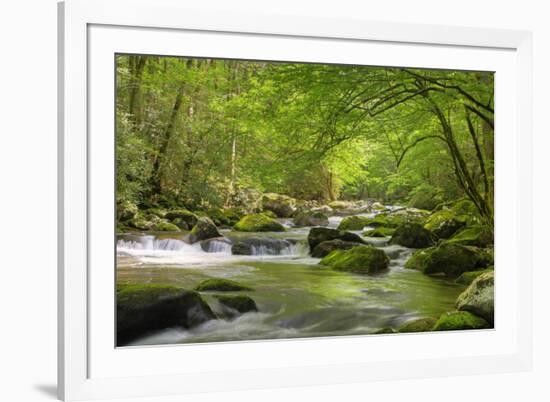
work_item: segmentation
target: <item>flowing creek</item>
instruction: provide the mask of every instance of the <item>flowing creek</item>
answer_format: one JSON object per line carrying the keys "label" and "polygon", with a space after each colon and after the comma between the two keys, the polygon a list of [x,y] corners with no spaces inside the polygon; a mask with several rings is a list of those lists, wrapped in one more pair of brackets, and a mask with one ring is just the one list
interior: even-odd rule
{"label": "flowing creek", "polygon": [[[245,293],[255,300],[259,311],[243,314],[232,320],[224,319],[212,320],[192,329],[172,328],[153,333],[134,341],[130,345],[150,345],[204,342],[368,334],[384,327],[396,328],[408,320],[423,316],[437,317],[444,312],[453,310],[455,301],[464,287],[443,278],[430,277],[416,271],[405,269],[403,265],[413,250],[388,244],[385,239],[363,238],[387,253],[391,260],[389,270],[383,274],[371,276],[338,272],[319,265],[319,260],[308,256],[307,237],[310,227],[300,228],[292,227],[292,220],[280,220],[288,229],[280,233],[244,233],[222,230],[223,235],[232,241],[249,238],[268,238],[280,247],[259,246],[253,249],[253,256],[231,255],[231,245],[223,242],[211,242],[205,252],[198,243],[190,245],[181,240],[184,233],[154,233],[117,236],[117,281],[125,283],[153,283],[172,284],[191,290],[202,280],[213,277],[232,279],[255,290]],[[216,313],[220,308],[212,293],[204,292],[203,296]],[[342,218],[330,217],[329,227],[336,227]]]}

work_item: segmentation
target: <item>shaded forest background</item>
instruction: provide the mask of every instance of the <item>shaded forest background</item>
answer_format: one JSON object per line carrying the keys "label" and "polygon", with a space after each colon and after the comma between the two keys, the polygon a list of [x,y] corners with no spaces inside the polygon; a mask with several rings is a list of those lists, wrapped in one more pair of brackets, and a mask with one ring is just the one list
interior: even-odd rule
{"label": "shaded forest background", "polygon": [[245,207],[252,194],[266,192],[282,193],[298,199],[319,201],[373,199],[389,203],[407,204],[421,209],[432,209],[442,202],[468,197],[488,224],[493,222],[493,146],[494,130],[493,73],[356,66],[284,63],[128,55],[117,55],[116,103],[117,203],[133,203],[141,208],[179,206],[194,210],[216,207]]}

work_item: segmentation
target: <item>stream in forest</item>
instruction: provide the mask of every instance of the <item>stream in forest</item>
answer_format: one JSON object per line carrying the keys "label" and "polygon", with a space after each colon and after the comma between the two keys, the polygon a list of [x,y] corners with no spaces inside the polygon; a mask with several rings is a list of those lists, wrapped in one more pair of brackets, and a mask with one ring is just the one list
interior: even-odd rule
{"label": "stream in forest", "polygon": [[[403,265],[413,250],[393,245],[387,245],[387,239],[363,238],[387,253],[391,260],[388,272],[373,276],[358,275],[337,271],[318,265],[320,260],[308,256],[307,237],[310,227],[293,227],[291,219],[279,219],[287,228],[286,232],[247,233],[222,230],[222,234],[232,242],[248,238],[267,238],[278,247],[272,248],[269,244],[254,248],[251,256],[231,255],[231,245],[221,242],[211,241],[206,252],[199,243],[191,245],[183,242],[184,233],[120,234],[117,243],[117,281],[125,283],[153,283],[172,284],[191,290],[202,280],[213,277],[232,279],[255,290],[241,293],[252,296],[260,312],[250,312],[233,319],[212,320],[191,329],[174,328],[162,330],[134,341],[129,345],[146,345],[203,342],[367,334],[384,327],[396,328],[410,319],[425,316],[437,317],[444,312],[453,310],[456,298],[465,288],[443,278],[429,277],[417,271],[405,269]],[[202,295],[216,313],[221,308],[212,294],[203,291]],[[337,227],[342,217],[333,216],[328,227]],[[359,235],[364,231],[353,231]]]}

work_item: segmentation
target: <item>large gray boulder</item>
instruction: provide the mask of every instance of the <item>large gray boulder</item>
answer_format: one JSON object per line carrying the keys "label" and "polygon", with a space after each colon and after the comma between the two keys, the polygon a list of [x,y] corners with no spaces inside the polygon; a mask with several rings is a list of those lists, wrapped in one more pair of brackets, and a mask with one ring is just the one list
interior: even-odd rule
{"label": "large gray boulder", "polygon": [[216,226],[208,217],[201,217],[197,219],[197,222],[191,231],[189,238],[191,243],[194,243],[198,241],[205,240],[213,238],[222,237]]}
{"label": "large gray boulder", "polygon": [[364,244],[366,243],[360,236],[353,233],[329,228],[320,227],[316,227],[311,229],[308,235],[308,243],[312,252],[317,245],[325,241],[334,240],[338,239],[339,240],[359,243]]}
{"label": "large gray boulder", "polygon": [[457,309],[461,311],[468,311],[483,318],[492,325],[494,322],[494,271],[490,271],[477,277],[463,293],[458,297],[456,305]]}

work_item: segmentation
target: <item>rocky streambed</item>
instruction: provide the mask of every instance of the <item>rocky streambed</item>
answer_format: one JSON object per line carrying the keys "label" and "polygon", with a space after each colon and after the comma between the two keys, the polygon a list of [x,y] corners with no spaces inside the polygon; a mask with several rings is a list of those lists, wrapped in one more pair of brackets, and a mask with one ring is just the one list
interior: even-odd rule
{"label": "rocky streambed", "polygon": [[[137,231],[117,235],[117,321],[119,346],[269,339],[422,331],[436,329],[479,329],[492,327],[492,312],[484,299],[485,311],[476,300],[492,291],[489,278],[479,282],[478,275],[492,275],[486,249],[457,242],[442,245],[434,230],[425,229],[426,214],[422,215],[422,226],[409,215],[387,214],[393,207],[384,207],[377,210],[352,210],[328,217],[295,215],[293,219],[256,216],[240,220],[232,230],[208,226],[197,229],[197,221],[191,230],[167,231]],[[453,272],[444,272],[450,261],[455,261]],[[465,277],[461,276],[460,264],[467,264]],[[322,226],[295,226],[315,223]],[[458,306],[459,295],[465,300]],[[471,296],[463,296],[467,288]],[[450,255],[445,248],[453,248]]]}

